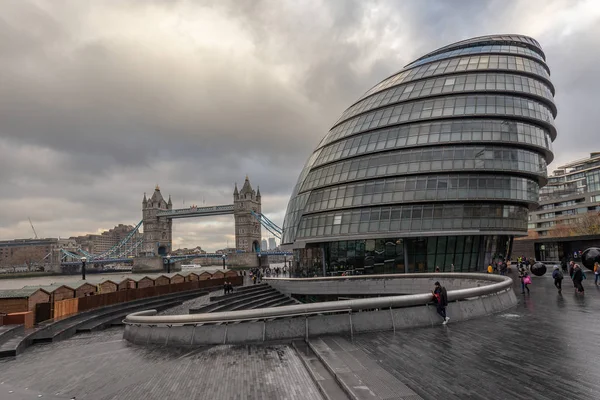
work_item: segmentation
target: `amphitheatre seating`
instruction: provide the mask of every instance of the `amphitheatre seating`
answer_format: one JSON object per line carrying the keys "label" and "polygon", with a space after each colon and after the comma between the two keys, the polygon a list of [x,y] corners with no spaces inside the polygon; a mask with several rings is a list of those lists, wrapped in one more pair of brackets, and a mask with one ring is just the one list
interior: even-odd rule
{"label": "amphitheatre seating", "polygon": [[276,307],[285,305],[298,304],[296,300],[282,293],[266,284],[255,285],[242,287],[230,294],[209,297],[212,302],[199,308],[189,309],[189,314],[196,314],[240,310],[245,310],[269,307]]}
{"label": "amphitheatre seating", "polygon": [[96,330],[111,326],[114,322],[118,322],[129,313],[150,308],[161,310],[178,305],[193,298],[208,294],[205,289],[196,289],[194,290],[172,293],[166,295],[146,298],[95,309],[64,317],[58,320],[54,320],[43,323],[32,329],[24,330],[22,326],[17,326],[9,330],[4,329],[0,331],[0,358],[16,356],[27,347],[36,343],[51,342],[66,339],[79,332]]}

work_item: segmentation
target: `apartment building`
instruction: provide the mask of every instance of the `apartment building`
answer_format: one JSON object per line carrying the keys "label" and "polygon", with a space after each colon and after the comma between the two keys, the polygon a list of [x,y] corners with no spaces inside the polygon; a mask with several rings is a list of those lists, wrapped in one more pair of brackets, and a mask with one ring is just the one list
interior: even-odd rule
{"label": "apartment building", "polygon": [[590,154],[589,158],[574,161],[559,167],[551,176],[547,185],[540,190],[540,205],[538,210],[529,213],[528,229],[535,232],[540,236],[552,236],[552,230],[559,224],[575,224],[582,214],[592,211],[600,211],[600,152],[595,152]]}

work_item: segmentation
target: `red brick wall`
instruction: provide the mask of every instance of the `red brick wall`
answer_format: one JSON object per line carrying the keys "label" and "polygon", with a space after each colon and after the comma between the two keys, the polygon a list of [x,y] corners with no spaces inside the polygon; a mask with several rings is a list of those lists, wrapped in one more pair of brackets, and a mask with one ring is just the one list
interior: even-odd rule
{"label": "red brick wall", "polygon": [[28,311],[28,302],[26,298],[18,299],[11,298],[9,299],[0,299],[0,312],[7,313],[11,313],[24,312]]}
{"label": "red brick wall", "polygon": [[17,313],[8,314],[8,315],[4,317],[4,324],[7,325],[19,324],[23,324],[25,329],[33,328],[34,324],[34,318],[32,312],[19,312]]}
{"label": "red brick wall", "polygon": [[167,285],[170,283],[170,279],[167,277],[163,276],[159,276],[159,277],[155,279],[155,286],[158,286]]}
{"label": "red brick wall", "polygon": [[95,294],[97,290],[96,286],[91,284],[87,283],[83,285],[76,289],[76,297],[78,298],[87,296]]}
{"label": "red brick wall", "polygon": [[99,285],[100,287],[100,292],[103,293],[109,293],[114,292],[118,290],[118,286],[116,283],[109,281],[105,281]]}
{"label": "red brick wall", "polygon": [[135,289],[136,287],[136,282],[130,278],[119,283],[118,288],[118,290],[120,290]]}
{"label": "red brick wall", "polygon": [[137,288],[144,288],[154,286],[155,284],[153,280],[149,278],[143,278],[137,282]]}
{"label": "red brick wall", "polygon": [[40,290],[38,290],[29,297],[28,304],[28,309],[31,311],[35,311],[35,305],[39,303],[46,303],[50,301],[50,295]]}
{"label": "red brick wall", "polygon": [[75,297],[75,295],[74,291],[66,287],[60,287],[53,292],[53,299],[52,299],[54,302],[59,301],[66,299],[70,299]]}

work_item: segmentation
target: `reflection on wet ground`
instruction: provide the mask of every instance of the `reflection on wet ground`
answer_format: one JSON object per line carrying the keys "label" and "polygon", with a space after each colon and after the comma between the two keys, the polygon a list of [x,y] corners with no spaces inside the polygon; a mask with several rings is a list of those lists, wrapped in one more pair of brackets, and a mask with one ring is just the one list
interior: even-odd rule
{"label": "reflection on wet ground", "polygon": [[[502,314],[465,322],[408,331],[374,333],[354,336],[354,343],[387,370],[425,399],[600,399],[600,347],[597,343],[600,330],[600,289],[593,285],[593,279],[585,280],[586,293],[583,297],[575,295],[569,280],[564,281],[563,295],[558,295],[548,274],[543,277],[534,277],[530,295],[522,295],[516,285],[519,306]],[[16,359],[0,362],[0,381],[14,389],[14,399],[35,398],[17,394],[25,392],[42,393],[53,398],[154,400],[170,398],[195,399],[320,399],[320,394],[294,351],[286,345],[218,346],[200,349],[169,349],[134,346],[122,340],[122,328],[115,328],[104,332],[80,335],[66,341],[32,348]],[[452,318],[452,304],[447,311]]]}

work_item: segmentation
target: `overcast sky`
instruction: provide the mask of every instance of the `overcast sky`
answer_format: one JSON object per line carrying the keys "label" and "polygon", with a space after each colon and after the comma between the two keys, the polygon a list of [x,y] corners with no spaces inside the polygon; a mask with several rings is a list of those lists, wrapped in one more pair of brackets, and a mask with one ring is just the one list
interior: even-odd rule
{"label": "overcast sky", "polygon": [[[550,168],[600,149],[599,123],[600,7],[599,1],[478,1],[279,1],[232,0],[198,1],[62,1],[1,0],[0,11],[0,239],[33,237],[27,218],[31,218],[40,237],[66,237],[108,229],[119,223],[136,224],[141,218],[141,199],[159,184],[165,197],[171,194],[175,206],[231,204],[234,183],[242,184],[247,173],[254,188],[260,184],[264,213],[280,226],[291,191],[305,160],[343,111],[370,87],[426,52],[468,37],[497,33],[519,33],[535,37],[543,46],[556,88],[558,138],[554,144],[556,159]],[[200,246],[211,251],[234,243],[233,216],[174,221],[174,247]]]}

